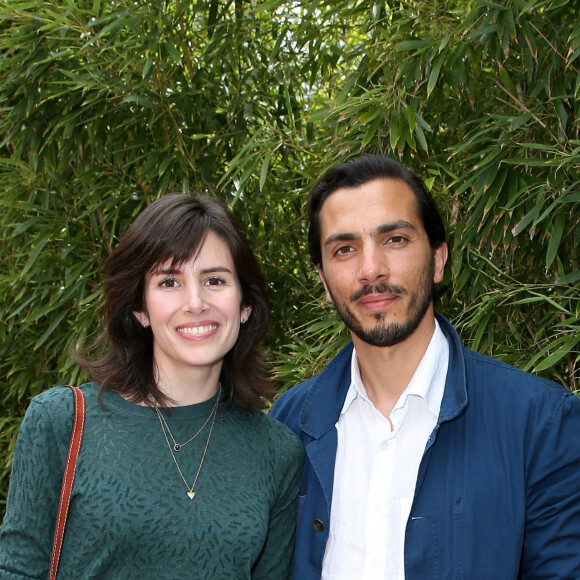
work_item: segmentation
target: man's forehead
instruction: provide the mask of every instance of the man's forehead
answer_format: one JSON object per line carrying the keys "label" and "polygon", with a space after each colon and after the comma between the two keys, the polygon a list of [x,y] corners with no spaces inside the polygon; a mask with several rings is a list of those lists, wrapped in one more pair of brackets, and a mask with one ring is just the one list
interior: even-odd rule
{"label": "man's forehead", "polygon": [[346,228],[354,231],[363,230],[375,230],[389,224],[398,222],[402,225],[412,226],[419,230],[424,228],[419,214],[416,196],[410,187],[402,180],[382,179],[373,181],[354,187],[338,188],[326,198],[320,209],[320,223],[322,228],[331,230]]}

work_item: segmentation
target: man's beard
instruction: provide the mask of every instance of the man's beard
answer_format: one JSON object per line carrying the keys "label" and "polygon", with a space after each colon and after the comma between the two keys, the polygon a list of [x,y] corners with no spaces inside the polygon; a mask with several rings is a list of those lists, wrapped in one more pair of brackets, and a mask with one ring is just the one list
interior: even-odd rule
{"label": "man's beard", "polygon": [[385,322],[386,312],[379,312],[372,315],[377,323],[374,327],[365,329],[350,309],[348,303],[336,300],[327,282],[327,287],[336,309],[340,317],[350,331],[363,341],[374,346],[391,346],[403,341],[411,335],[419,325],[426,313],[432,301],[434,269],[434,261],[432,257],[416,289],[410,293],[403,287],[380,282],[373,285],[366,285],[349,297],[349,302],[355,303],[363,296],[374,293],[389,293],[404,296],[409,294],[409,315],[406,321],[400,322]]}

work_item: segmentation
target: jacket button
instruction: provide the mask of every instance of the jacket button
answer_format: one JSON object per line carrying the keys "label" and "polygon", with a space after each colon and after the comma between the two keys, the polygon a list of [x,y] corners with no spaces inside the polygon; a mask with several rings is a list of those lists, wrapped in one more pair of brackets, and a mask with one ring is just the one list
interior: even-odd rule
{"label": "jacket button", "polygon": [[324,524],[321,520],[317,519],[314,519],[313,522],[313,527],[315,531],[320,532],[324,530],[325,529],[325,525]]}

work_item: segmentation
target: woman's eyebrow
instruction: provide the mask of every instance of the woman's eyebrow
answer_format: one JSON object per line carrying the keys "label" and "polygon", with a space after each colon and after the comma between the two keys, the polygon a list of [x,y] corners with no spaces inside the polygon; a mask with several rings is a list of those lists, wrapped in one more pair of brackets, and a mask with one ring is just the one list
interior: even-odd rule
{"label": "woman's eyebrow", "polygon": [[167,275],[179,273],[181,271],[177,268],[169,266],[165,267],[166,266],[162,266],[157,268],[156,268],[151,271],[151,275]]}
{"label": "woman's eyebrow", "polygon": [[228,268],[224,266],[213,266],[211,267],[205,268],[201,270],[201,273],[206,274],[210,273],[223,272],[233,274],[233,272]]}

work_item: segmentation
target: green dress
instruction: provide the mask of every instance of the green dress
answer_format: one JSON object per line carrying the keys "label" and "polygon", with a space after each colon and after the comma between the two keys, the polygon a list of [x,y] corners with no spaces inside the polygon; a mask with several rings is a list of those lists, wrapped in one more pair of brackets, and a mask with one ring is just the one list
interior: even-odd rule
{"label": "green dress", "polygon": [[[289,428],[260,412],[250,413],[226,400],[219,403],[212,434],[192,500],[168,448],[158,416],[153,409],[132,404],[113,392],[105,392],[100,406],[95,382],[83,385],[87,410],[84,437],[78,463],[59,569],[59,579],[121,578],[134,579],[283,579],[289,577],[295,530],[296,506],[304,456],[303,446]],[[55,518],[72,421],[72,394],[69,388],[55,387],[34,398],[23,421],[17,443],[5,517],[0,536],[0,579],[47,578]],[[173,408],[165,420],[177,442],[186,442],[208,419],[216,398],[197,405]],[[187,482],[192,485],[206,444],[211,420],[199,435],[174,455]]]}

